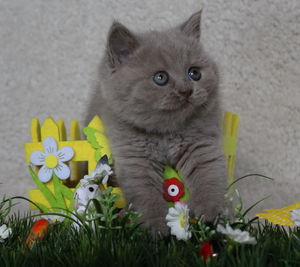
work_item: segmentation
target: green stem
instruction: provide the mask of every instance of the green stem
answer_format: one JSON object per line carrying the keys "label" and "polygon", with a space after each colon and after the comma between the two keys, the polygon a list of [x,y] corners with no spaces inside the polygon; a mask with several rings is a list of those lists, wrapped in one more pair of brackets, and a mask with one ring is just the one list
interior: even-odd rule
{"label": "green stem", "polygon": [[32,177],[38,189],[41,191],[45,198],[48,202],[50,206],[50,207],[54,207],[56,205],[56,201],[55,197],[52,193],[47,187],[45,184],[40,181],[36,174],[29,165],[29,170]]}

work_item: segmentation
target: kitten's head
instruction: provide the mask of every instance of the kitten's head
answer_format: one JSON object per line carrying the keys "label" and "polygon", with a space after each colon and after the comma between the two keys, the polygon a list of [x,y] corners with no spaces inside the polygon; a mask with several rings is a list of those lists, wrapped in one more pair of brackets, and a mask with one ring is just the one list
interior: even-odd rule
{"label": "kitten's head", "polygon": [[218,85],[218,78],[216,66],[204,52],[200,44],[200,23],[201,11],[191,16],[186,22],[174,28],[164,31],[153,31],[140,34],[135,34],[118,22],[113,22],[108,37],[107,50],[101,65],[101,84],[102,96],[110,108],[107,112],[112,112],[122,120],[146,131],[171,132],[186,125],[192,117],[204,115],[216,104],[216,93]]}

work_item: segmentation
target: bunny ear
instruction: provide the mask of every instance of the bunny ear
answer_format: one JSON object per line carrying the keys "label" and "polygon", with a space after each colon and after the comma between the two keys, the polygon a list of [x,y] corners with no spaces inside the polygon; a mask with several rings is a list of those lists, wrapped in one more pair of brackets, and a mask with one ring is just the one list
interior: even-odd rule
{"label": "bunny ear", "polygon": [[101,165],[108,165],[108,159],[107,155],[103,155],[105,156],[102,156],[100,160],[99,160],[97,164],[96,169],[100,168]]}

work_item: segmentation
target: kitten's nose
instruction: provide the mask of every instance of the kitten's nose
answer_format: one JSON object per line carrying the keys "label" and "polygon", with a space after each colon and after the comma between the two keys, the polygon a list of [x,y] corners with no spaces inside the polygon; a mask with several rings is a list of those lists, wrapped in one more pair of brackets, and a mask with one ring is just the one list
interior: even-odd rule
{"label": "kitten's nose", "polygon": [[193,91],[191,88],[183,88],[178,90],[179,94],[186,98],[188,98],[192,95]]}

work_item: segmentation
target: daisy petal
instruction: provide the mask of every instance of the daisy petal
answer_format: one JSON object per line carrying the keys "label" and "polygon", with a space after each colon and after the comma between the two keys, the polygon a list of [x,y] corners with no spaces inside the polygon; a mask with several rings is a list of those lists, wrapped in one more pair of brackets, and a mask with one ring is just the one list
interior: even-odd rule
{"label": "daisy petal", "polygon": [[70,171],[69,167],[65,164],[61,162],[53,169],[57,177],[63,180],[68,179],[70,175]]}
{"label": "daisy petal", "polygon": [[167,227],[168,225],[171,229],[172,230],[174,228],[179,228],[180,226],[180,224],[176,221],[168,221],[167,223]]}
{"label": "daisy petal", "polygon": [[217,232],[219,232],[223,234],[227,234],[227,231],[226,230],[222,225],[218,224],[217,226],[217,230],[216,228]]}
{"label": "daisy petal", "polygon": [[3,233],[2,235],[2,239],[6,239],[10,236],[8,235],[11,235],[12,231],[10,228],[7,228]]}
{"label": "daisy petal", "polygon": [[68,146],[64,146],[66,147],[62,147],[57,153],[57,155],[59,159],[59,161],[64,162],[68,161],[74,156],[74,152],[72,148]]}
{"label": "daisy petal", "polygon": [[39,170],[38,175],[39,179],[43,182],[45,183],[49,181],[52,177],[53,171],[53,169],[49,169],[48,167],[44,166]]}
{"label": "daisy petal", "polygon": [[47,154],[54,154],[57,150],[57,145],[56,140],[52,137],[48,137],[43,140],[43,146],[44,150],[46,153]]}
{"label": "daisy petal", "polygon": [[170,216],[172,215],[167,214],[165,219],[167,220],[165,221],[172,222],[177,222],[178,221],[178,217]]}
{"label": "daisy petal", "polygon": [[7,230],[7,227],[4,223],[0,228],[0,235],[1,237],[3,233]]}
{"label": "daisy petal", "polygon": [[186,235],[187,234],[183,231],[178,231],[176,234],[177,239],[180,240],[187,240]]}
{"label": "daisy petal", "polygon": [[41,151],[33,151],[30,155],[30,161],[33,165],[37,165],[39,166],[44,165],[45,159],[45,153]]}
{"label": "daisy petal", "polygon": [[171,207],[170,209],[169,207],[169,211],[168,214],[175,217],[179,216],[179,213],[175,208]]}

